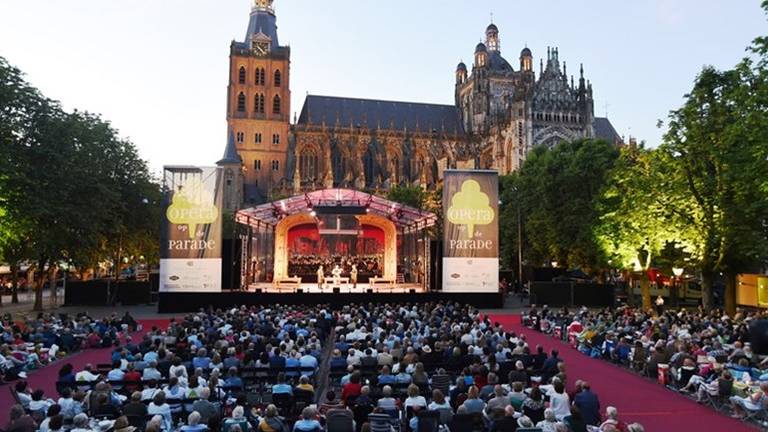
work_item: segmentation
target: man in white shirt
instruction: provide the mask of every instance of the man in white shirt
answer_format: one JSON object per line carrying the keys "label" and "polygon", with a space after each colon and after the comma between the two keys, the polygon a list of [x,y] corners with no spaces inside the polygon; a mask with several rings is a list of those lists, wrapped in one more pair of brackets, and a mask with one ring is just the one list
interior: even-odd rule
{"label": "man in white shirt", "polygon": [[93,366],[90,364],[86,364],[83,371],[78,372],[75,376],[75,380],[78,382],[85,382],[89,383],[98,380],[101,376],[92,373]]}

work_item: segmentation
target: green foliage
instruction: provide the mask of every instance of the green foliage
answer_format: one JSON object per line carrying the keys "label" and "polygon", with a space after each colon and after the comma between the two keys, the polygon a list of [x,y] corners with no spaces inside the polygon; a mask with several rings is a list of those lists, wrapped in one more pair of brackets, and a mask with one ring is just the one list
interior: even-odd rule
{"label": "green foliage", "polygon": [[601,196],[608,175],[620,153],[615,146],[600,140],[579,140],[571,142],[563,142],[551,149],[540,147],[532,149],[518,175],[502,181],[502,234],[504,239],[502,245],[502,258],[509,259],[513,245],[507,239],[517,237],[510,234],[516,227],[516,206],[520,206],[523,223],[524,249],[524,260],[537,266],[555,260],[563,266],[593,268],[601,262],[601,251],[593,235],[593,228],[600,218],[595,204]]}
{"label": "green foliage", "polygon": [[133,144],[121,138],[109,123],[92,114],[76,111],[69,113],[24,81],[22,73],[0,57],[0,173],[0,208],[4,214],[0,229],[0,247],[6,260],[30,259],[37,262],[39,268],[65,260],[80,266],[92,266],[122,251],[122,257],[132,253],[156,258],[160,201],[160,186],[152,177],[145,162],[141,160]]}
{"label": "green foliage", "polygon": [[418,209],[423,210],[429,198],[429,193],[419,186],[409,185],[396,185],[391,187],[387,194],[387,199],[405,205]]}

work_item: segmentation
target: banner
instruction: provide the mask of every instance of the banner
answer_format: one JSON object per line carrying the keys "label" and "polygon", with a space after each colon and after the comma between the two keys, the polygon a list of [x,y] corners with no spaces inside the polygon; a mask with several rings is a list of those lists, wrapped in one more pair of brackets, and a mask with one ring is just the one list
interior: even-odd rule
{"label": "banner", "polygon": [[498,244],[498,173],[494,171],[464,170],[445,170],[443,192],[444,227],[443,292],[498,292],[499,249]]}
{"label": "banner", "polygon": [[222,195],[222,177],[220,168],[212,167],[182,167],[172,166],[164,168],[164,188],[165,192],[163,222],[161,229],[160,292],[220,292],[222,260],[221,252],[222,238],[222,219],[221,215]]}

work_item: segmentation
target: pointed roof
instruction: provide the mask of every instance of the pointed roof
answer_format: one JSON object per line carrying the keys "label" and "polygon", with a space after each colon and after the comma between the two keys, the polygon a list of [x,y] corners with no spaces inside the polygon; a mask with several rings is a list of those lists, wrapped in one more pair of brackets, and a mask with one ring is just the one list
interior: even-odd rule
{"label": "pointed roof", "polygon": [[235,138],[234,131],[230,130],[229,138],[226,146],[224,154],[222,159],[217,162],[217,165],[239,164],[242,162],[235,145]]}

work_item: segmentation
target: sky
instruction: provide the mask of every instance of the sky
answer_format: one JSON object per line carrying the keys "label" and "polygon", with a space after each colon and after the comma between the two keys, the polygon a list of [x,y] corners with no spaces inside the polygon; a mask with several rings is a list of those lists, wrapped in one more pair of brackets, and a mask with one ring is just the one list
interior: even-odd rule
{"label": "sky", "polygon": [[[663,133],[656,123],[681,104],[703,64],[725,69],[739,62],[752,39],[767,32],[766,19],[757,0],[388,0],[275,0],[280,44],[291,46],[291,112],[299,112],[307,94],[453,104],[454,70],[460,59],[470,64],[474,48],[491,20],[500,28],[501,53],[517,69],[519,52],[526,45],[533,51],[535,71],[548,46],[559,46],[560,60],[567,62],[569,74],[577,74],[580,62],[594,88],[596,116],[608,116],[621,136],[632,135],[654,147],[660,143]],[[64,107],[99,113],[134,143],[156,173],[165,165],[183,164],[211,165],[221,157],[226,143],[226,94],[230,40],[244,40],[252,0],[0,0],[0,55],[25,72],[28,81],[47,96],[61,101]]]}

